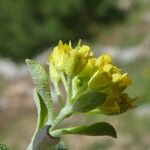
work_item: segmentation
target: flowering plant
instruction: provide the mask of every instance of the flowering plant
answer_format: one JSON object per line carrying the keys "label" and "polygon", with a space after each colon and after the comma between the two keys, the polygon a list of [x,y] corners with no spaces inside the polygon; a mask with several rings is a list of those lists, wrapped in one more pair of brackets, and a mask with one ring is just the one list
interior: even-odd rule
{"label": "flowering plant", "polygon": [[[49,71],[49,75],[46,72],[42,65],[32,60],[27,59],[26,62],[28,66],[30,73],[35,84],[34,98],[37,108],[38,112],[38,116],[37,127],[34,135],[28,148],[28,150],[33,150],[66,149],[64,144],[61,140],[61,134],[76,134],[80,135],[101,136],[107,135],[116,138],[117,136],[115,129],[109,124],[105,122],[100,122],[87,126],[78,126],[67,128],[57,128],[58,125],[66,118],[74,114],[79,113],[103,114],[110,115],[115,115],[120,114],[129,110],[135,107],[134,103],[136,98],[131,99],[125,91],[125,90],[131,83],[127,73],[122,73],[121,70],[112,64],[111,56],[105,54],[101,55],[97,58],[94,57],[92,52],[89,46],[85,45],[81,45],[80,40],[78,44],[74,49],[69,41],[69,44],[65,44],[61,41],[59,41],[58,46],[56,46],[50,54],[48,59]],[[50,75],[50,81],[54,86],[57,97],[59,104],[59,112],[57,115],[51,95],[50,85],[49,80]],[[66,92],[66,99],[64,102],[64,95],[62,92],[60,87],[62,84]]]}

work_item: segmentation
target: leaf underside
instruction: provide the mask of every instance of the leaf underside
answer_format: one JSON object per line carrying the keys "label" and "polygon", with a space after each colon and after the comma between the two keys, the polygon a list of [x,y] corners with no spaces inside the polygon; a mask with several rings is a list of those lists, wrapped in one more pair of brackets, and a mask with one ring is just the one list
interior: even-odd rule
{"label": "leaf underside", "polygon": [[113,126],[105,122],[100,122],[87,126],[81,126],[69,128],[65,128],[56,130],[51,132],[53,134],[54,132],[58,134],[58,135],[65,134],[72,134],[81,135],[96,136],[110,136],[116,138],[117,138],[117,134],[116,131]]}
{"label": "leaf underside", "polygon": [[44,102],[42,98],[38,92],[37,91],[36,89],[34,92],[34,99],[37,109],[38,118],[37,123],[37,129],[38,129],[42,128],[45,124],[47,120],[48,115],[47,117],[48,113],[48,112]]}

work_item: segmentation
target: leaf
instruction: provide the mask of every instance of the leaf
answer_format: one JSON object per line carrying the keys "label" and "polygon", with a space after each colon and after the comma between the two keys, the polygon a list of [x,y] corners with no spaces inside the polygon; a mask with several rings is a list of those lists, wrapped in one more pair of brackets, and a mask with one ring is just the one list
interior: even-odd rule
{"label": "leaf", "polygon": [[48,118],[50,122],[53,122],[55,114],[54,113],[54,108],[53,103],[51,97],[49,83],[48,76],[43,66],[40,64],[32,60],[27,59],[26,62],[28,66],[30,73],[36,88],[38,92],[41,96],[44,101],[45,104],[47,108],[49,116],[48,114]]}
{"label": "leaf", "polygon": [[38,130],[38,132],[37,132],[33,141],[33,143],[30,150],[54,150],[55,145],[59,143],[60,139],[61,138],[54,138],[51,136],[50,136],[48,132],[51,126],[52,125],[45,125],[45,126]]}
{"label": "leaf", "polygon": [[27,149],[27,150],[31,150],[32,148],[33,142],[37,133],[39,130],[40,129],[45,126],[48,116],[48,112],[45,104],[42,98],[39,93],[38,93],[36,89],[35,88],[34,94],[34,98],[35,104],[37,108],[37,116],[38,114],[36,129],[33,135],[30,143]]}
{"label": "leaf", "polygon": [[80,96],[76,98],[75,99],[75,100],[72,106],[73,112],[87,112],[101,105],[105,100],[107,96],[107,95],[100,92],[94,91],[87,91]]}
{"label": "leaf", "polygon": [[96,136],[110,136],[116,138],[117,138],[117,135],[115,129],[109,124],[105,122],[98,122],[100,123],[96,123],[92,125],[86,126],[77,126],[79,127],[66,128],[55,130],[51,132],[50,131],[50,135],[55,137],[59,136],[58,137],[62,134],[72,134],[81,135]]}
{"label": "leaf", "polygon": [[37,121],[37,130],[43,127],[45,124],[47,120],[47,116],[48,118],[47,114],[48,112],[45,104],[42,98],[37,91],[36,89],[34,92],[34,99],[37,109],[38,118]]}

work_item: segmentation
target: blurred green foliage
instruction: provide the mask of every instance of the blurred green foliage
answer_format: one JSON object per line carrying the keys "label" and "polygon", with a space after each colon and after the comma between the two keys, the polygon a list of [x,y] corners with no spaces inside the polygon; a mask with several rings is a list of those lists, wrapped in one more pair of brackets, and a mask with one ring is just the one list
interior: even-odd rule
{"label": "blurred green foliage", "polygon": [[97,31],[95,32],[97,25],[101,24],[106,25],[125,19],[126,13],[118,8],[118,0],[71,0],[42,0],[44,1],[38,0],[1,0],[0,7],[0,55],[10,57],[16,60],[22,60],[27,57],[31,57],[35,55],[45,48],[53,44],[60,39],[65,40],[71,39],[75,41],[80,38],[87,39],[91,38]]}
{"label": "blurred green foliage", "polygon": [[0,144],[0,150],[9,150],[9,148],[4,144]]}

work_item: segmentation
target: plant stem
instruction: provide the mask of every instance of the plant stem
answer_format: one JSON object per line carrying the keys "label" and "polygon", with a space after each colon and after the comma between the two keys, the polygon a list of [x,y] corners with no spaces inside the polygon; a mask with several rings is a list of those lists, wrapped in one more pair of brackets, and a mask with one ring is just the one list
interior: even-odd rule
{"label": "plant stem", "polygon": [[50,132],[51,131],[63,120],[72,113],[71,111],[71,107],[69,105],[65,105],[67,106],[63,107],[59,114],[54,121],[52,127],[50,128]]}
{"label": "plant stem", "polygon": [[64,106],[63,100],[61,95],[59,87],[58,82],[54,82],[54,85],[57,96],[60,109]]}
{"label": "plant stem", "polygon": [[60,72],[60,76],[63,83],[64,87],[67,93],[68,90],[68,87],[67,82],[65,76],[63,72]]}
{"label": "plant stem", "polygon": [[55,138],[60,137],[60,136],[62,133],[62,129],[58,129],[53,131],[52,132],[51,130],[50,135]]}
{"label": "plant stem", "polygon": [[68,77],[67,86],[68,84],[67,97],[67,106],[70,102],[70,100],[72,96],[72,78],[70,77]]}

